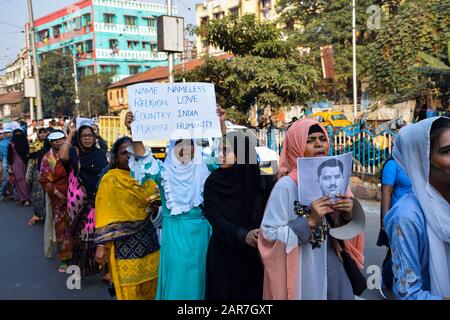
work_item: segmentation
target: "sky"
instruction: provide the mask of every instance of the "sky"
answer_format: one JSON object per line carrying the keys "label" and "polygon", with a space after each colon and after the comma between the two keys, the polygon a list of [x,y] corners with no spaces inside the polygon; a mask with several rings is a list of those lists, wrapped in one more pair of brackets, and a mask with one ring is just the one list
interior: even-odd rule
{"label": "sky", "polygon": [[[4,69],[8,64],[12,62],[17,55],[21,47],[24,47],[25,41],[24,33],[22,33],[25,24],[28,20],[27,0],[0,0],[0,70]],[[36,19],[77,2],[77,0],[33,0],[33,4],[34,18]],[[172,4],[178,8],[178,15],[185,18],[185,25],[191,24],[195,24],[195,4],[203,1],[200,0],[172,0]],[[165,4],[167,0],[138,0],[142,2],[161,3]],[[5,72],[0,71],[0,75]]]}

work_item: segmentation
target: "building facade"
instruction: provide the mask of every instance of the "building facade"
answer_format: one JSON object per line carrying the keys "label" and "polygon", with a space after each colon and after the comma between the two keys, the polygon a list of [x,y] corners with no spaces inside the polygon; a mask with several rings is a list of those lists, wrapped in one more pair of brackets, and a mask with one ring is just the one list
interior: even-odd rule
{"label": "building facade", "polygon": [[[203,2],[196,4],[196,19],[197,27],[207,23],[212,20],[217,20],[229,15],[240,17],[246,14],[254,14],[259,21],[272,21],[279,17],[275,4],[276,4],[276,0],[207,0]],[[197,39],[197,52],[200,57],[207,54],[214,55],[222,54],[223,51],[208,45],[209,44],[199,37]]]}
{"label": "building facade", "polygon": [[[39,59],[45,53],[59,50],[73,54],[76,60],[79,75],[88,75],[103,72],[115,72],[114,82],[120,80],[130,75],[145,71],[153,67],[167,64],[167,54],[157,51],[157,39],[156,20],[158,16],[167,14],[167,6],[160,4],[127,0],[82,0],[72,5],[40,18],[35,21],[35,33]],[[173,6],[173,15],[177,14],[177,8]]]}
{"label": "building facade", "polygon": [[1,76],[0,81],[0,94],[11,92],[23,91],[24,80],[27,76],[29,72],[29,63],[27,54],[27,50],[22,48],[16,58],[4,69],[5,73]]}

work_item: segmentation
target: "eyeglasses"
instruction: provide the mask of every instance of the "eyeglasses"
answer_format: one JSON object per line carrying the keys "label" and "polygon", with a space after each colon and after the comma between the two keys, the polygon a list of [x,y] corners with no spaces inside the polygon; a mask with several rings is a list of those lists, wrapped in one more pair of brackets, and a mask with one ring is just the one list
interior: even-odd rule
{"label": "eyeglasses", "polygon": [[84,134],[80,135],[80,138],[92,138],[95,136],[92,134]]}

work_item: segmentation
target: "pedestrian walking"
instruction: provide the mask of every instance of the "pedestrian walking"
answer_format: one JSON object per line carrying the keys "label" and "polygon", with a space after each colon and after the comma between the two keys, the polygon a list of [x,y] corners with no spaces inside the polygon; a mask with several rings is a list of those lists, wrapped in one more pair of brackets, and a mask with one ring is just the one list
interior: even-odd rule
{"label": "pedestrian walking", "polygon": [[334,203],[330,201],[330,197],[323,197],[313,202],[309,217],[300,216],[295,204],[298,200],[297,157],[321,157],[329,155],[330,146],[329,139],[324,128],[317,121],[310,119],[301,119],[292,125],[286,134],[283,150],[280,161],[281,167],[286,168],[287,175],[281,177],[274,187],[267,204],[264,215],[258,240],[258,245],[265,268],[264,277],[264,299],[331,300],[350,299],[354,298],[352,285],[344,267],[343,260],[344,256],[349,258],[357,267],[362,268],[364,261],[363,249],[364,245],[363,233],[353,239],[341,242],[329,236],[325,237],[326,227],[326,215],[330,215],[331,221],[337,226],[342,225],[351,219],[353,208],[353,199],[350,191],[339,195],[341,199]]}
{"label": "pedestrian walking", "polygon": [[65,140],[65,135],[63,131],[59,130],[55,130],[48,135],[51,146],[51,150],[46,153],[42,159],[40,173],[40,181],[51,202],[51,205],[55,231],[58,257],[62,261],[58,272],[65,272],[72,258],[73,244],[70,230],[69,219],[67,211],[68,171],[68,167],[59,159],[59,151]]}
{"label": "pedestrian walking", "polygon": [[47,130],[44,128],[39,128],[36,140],[31,144],[29,156],[28,155],[27,181],[31,186],[31,200],[33,208],[33,215],[27,224],[32,225],[38,222],[43,221],[45,217],[45,196],[43,188],[39,181],[40,173],[40,167],[42,156],[49,151],[49,145],[45,145],[47,134]]}
{"label": "pedestrian walking", "polygon": [[[387,213],[404,194],[412,191],[412,185],[406,173],[401,168],[395,160],[391,156],[385,163],[381,171],[381,201],[380,230],[377,242],[377,246],[385,246],[388,248],[387,253],[382,265],[382,288],[392,289],[393,279],[392,269],[391,252],[389,245],[389,241],[384,226],[384,219]],[[386,296],[382,291],[383,296]]]}
{"label": "pedestrian walking", "polygon": [[28,155],[29,151],[29,147],[27,139],[25,132],[21,129],[15,129],[13,132],[13,136],[11,141],[9,145],[8,155],[8,159],[9,173],[12,174],[14,187],[17,193],[18,199],[23,205],[27,207],[31,205],[31,200],[30,189],[29,185],[26,180],[27,160]]}
{"label": "pedestrian walking", "polygon": [[[211,232],[211,227],[203,212],[203,194],[204,184],[209,174],[209,170],[213,170],[213,165],[209,166],[203,157],[200,149],[193,140],[170,140],[168,152],[164,163],[153,158],[150,152],[144,148],[142,142],[133,142],[133,154],[130,160],[131,175],[141,184],[149,179],[155,181],[160,189],[163,215],[158,286],[156,300],[176,300],[180,299],[201,300],[205,298],[206,256]],[[126,117],[126,126],[130,131],[133,116],[130,111]],[[222,131],[225,126],[225,112],[219,107],[218,112],[221,116]]]}
{"label": "pedestrian walking", "polygon": [[151,219],[152,212],[149,208],[149,202],[157,198],[155,181],[147,180],[142,186],[130,176],[128,161],[131,154],[126,150],[131,144],[131,139],[127,137],[117,139],[112,148],[112,160],[110,164],[110,168],[102,178],[97,194],[95,206],[96,210],[96,221],[95,242],[97,246],[96,251],[96,261],[103,266],[107,261],[118,300],[148,300],[155,298],[157,287],[159,256],[159,243],[157,233]]}
{"label": "pedestrian walking", "polygon": [[247,135],[233,132],[224,136],[218,150],[220,168],[211,173],[205,184],[204,194],[205,214],[212,227],[212,234],[208,249],[206,272],[206,300],[226,300],[235,299],[262,300],[263,278],[263,269],[257,246],[257,240],[268,193],[260,172],[255,148],[257,144]]}
{"label": "pedestrian walking", "polygon": [[402,196],[387,214],[384,222],[392,252],[393,290],[397,298],[413,300],[428,300],[450,298],[450,187],[450,118],[442,117],[434,117],[410,125],[400,130],[394,142],[393,156],[402,169],[406,172],[412,184],[413,191]]}
{"label": "pedestrian walking", "polygon": [[90,125],[82,125],[77,131],[72,123],[69,128],[68,138],[61,148],[59,154],[60,160],[69,166],[68,210],[74,245],[72,263],[80,267],[82,276],[91,275],[95,274],[98,270],[95,261],[95,246],[94,242],[95,214],[95,198],[101,173],[108,164],[105,154],[95,146],[95,135],[93,129]]}

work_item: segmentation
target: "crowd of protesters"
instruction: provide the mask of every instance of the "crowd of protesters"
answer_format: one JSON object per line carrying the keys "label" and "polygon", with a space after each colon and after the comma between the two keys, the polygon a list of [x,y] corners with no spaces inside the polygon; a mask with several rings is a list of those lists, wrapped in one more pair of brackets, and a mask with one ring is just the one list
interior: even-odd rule
{"label": "crowd of protesters", "polygon": [[[93,123],[84,123],[77,129],[63,120],[46,129],[37,122],[35,135],[30,143],[24,128],[4,129],[0,138],[0,159],[2,163],[2,196],[14,197],[25,206],[33,205],[33,215],[29,225],[45,220],[45,256],[52,254],[48,247],[55,240],[61,265],[59,271],[64,272],[70,264],[79,266],[83,277],[103,272],[105,280],[113,285],[117,299],[202,300],[318,299],[329,300],[353,299],[360,294],[355,274],[364,267],[364,233],[343,241],[335,238],[326,230],[347,224],[359,207],[349,188],[334,201],[325,195],[299,214],[297,206],[298,199],[297,159],[303,157],[321,157],[330,155],[330,143],[327,131],[319,122],[307,118],[294,121],[287,131],[280,160],[280,168],[277,181],[273,182],[261,175],[253,137],[240,132],[226,133],[224,109],[218,108],[223,137],[211,155],[206,155],[194,140],[170,140],[165,161],[156,160],[143,143],[125,136],[118,139],[110,150]],[[434,117],[403,127],[395,138],[392,158],[387,161],[382,171],[381,233],[377,244],[389,246],[389,250],[383,265],[383,285],[391,289],[398,299],[447,299],[450,292],[450,118]],[[131,134],[132,113],[128,113],[124,122]]]}

